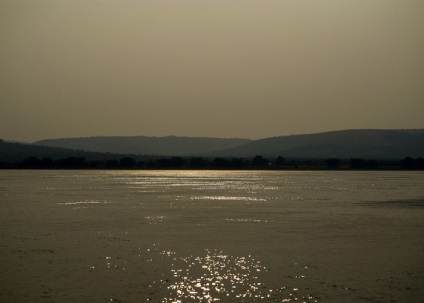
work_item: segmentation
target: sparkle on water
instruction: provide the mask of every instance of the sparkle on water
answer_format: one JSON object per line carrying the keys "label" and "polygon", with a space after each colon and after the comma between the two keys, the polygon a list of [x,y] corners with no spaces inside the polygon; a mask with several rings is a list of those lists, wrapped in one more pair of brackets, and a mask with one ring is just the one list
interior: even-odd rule
{"label": "sparkle on water", "polygon": [[[161,280],[160,285],[168,290],[168,295],[162,298],[162,303],[203,302],[207,303],[224,300],[241,301],[248,299],[256,301],[271,300],[278,302],[300,301],[304,302],[318,302],[318,298],[312,295],[300,292],[300,288],[282,286],[275,288],[268,288],[266,275],[269,269],[251,255],[243,256],[235,256],[227,254],[221,250],[212,250],[206,249],[204,255],[198,256],[193,255],[179,257],[176,252],[168,250],[161,250],[157,249],[147,251],[152,252],[159,251],[160,255],[168,258],[171,263],[171,279]],[[300,275],[295,278],[306,278],[306,275]],[[306,266],[302,269],[307,270]]]}

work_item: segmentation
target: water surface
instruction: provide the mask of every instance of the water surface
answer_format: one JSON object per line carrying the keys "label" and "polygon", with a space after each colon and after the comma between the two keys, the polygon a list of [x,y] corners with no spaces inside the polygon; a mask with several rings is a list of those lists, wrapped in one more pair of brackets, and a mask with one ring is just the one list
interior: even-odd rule
{"label": "water surface", "polygon": [[4,171],[0,172],[0,270],[3,281],[0,285],[0,302],[266,302],[424,302],[424,174],[420,172],[339,172],[143,171]]}

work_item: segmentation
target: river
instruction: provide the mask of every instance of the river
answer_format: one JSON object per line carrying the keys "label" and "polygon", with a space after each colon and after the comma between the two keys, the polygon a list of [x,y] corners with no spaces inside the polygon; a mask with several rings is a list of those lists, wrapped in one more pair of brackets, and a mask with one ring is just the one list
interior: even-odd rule
{"label": "river", "polygon": [[2,281],[0,285],[0,302],[262,302],[424,302],[424,172],[286,171],[166,171],[0,170],[0,270]]}

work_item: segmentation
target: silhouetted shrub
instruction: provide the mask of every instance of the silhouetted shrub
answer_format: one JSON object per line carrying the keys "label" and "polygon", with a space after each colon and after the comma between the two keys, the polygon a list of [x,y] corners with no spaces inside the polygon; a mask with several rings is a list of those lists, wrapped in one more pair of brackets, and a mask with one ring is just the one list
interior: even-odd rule
{"label": "silhouetted shrub", "polygon": [[410,169],[414,168],[415,164],[415,163],[414,159],[410,157],[407,157],[402,160],[401,167],[404,169]]}
{"label": "silhouetted shrub", "polygon": [[262,155],[259,155],[255,156],[252,160],[252,165],[257,166],[264,166],[268,165],[269,161],[261,156]]}
{"label": "silhouetted shrub", "polygon": [[416,167],[419,169],[424,169],[424,158],[423,160],[420,156],[419,158],[417,158],[415,162],[416,162]]}
{"label": "silhouetted shrub", "polygon": [[280,156],[276,159],[276,165],[281,166],[283,166],[285,163],[285,158]]}
{"label": "silhouetted shrub", "polygon": [[136,160],[130,157],[124,157],[120,159],[120,167],[123,168],[133,168],[135,166],[136,162]]}
{"label": "silhouetted shrub", "polygon": [[358,168],[363,168],[365,165],[365,160],[361,158],[353,158],[351,159],[349,164],[351,168],[360,169]]}
{"label": "silhouetted shrub", "polygon": [[211,162],[211,166],[218,168],[228,168],[230,165],[228,160],[221,158],[216,158]]}
{"label": "silhouetted shrub", "polygon": [[338,167],[340,163],[340,159],[334,158],[330,158],[325,160],[326,163],[328,168],[336,168]]}
{"label": "silhouetted shrub", "polygon": [[60,159],[55,162],[55,166],[62,168],[74,169],[85,168],[87,167],[87,163],[85,162],[85,158],[81,157],[70,157],[66,158]]}
{"label": "silhouetted shrub", "polygon": [[119,166],[119,161],[115,159],[111,159],[113,160],[107,160],[105,165],[107,169],[108,168],[118,168]]}
{"label": "silhouetted shrub", "polygon": [[181,157],[172,157],[170,160],[170,165],[175,168],[182,167],[185,163],[184,159]]}
{"label": "silhouetted shrub", "polygon": [[229,164],[231,168],[235,168],[239,169],[243,167],[245,165],[244,160],[243,158],[233,158],[230,162]]}
{"label": "silhouetted shrub", "polygon": [[204,159],[199,157],[195,157],[190,159],[190,167],[193,168],[204,168],[207,164],[207,163]]}
{"label": "silhouetted shrub", "polygon": [[378,166],[378,162],[375,160],[369,160],[365,162],[365,167],[369,168],[370,169],[376,169]]}

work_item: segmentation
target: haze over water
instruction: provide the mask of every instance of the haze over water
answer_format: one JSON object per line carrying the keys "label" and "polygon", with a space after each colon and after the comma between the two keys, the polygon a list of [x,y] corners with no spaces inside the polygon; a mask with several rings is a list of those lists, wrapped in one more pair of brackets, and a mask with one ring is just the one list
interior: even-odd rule
{"label": "haze over water", "polygon": [[259,302],[263,301],[282,302],[298,301],[303,302],[422,302],[424,278],[424,180],[422,172],[335,172],[147,171],[0,171],[0,197],[1,223],[0,242],[1,302]]}

